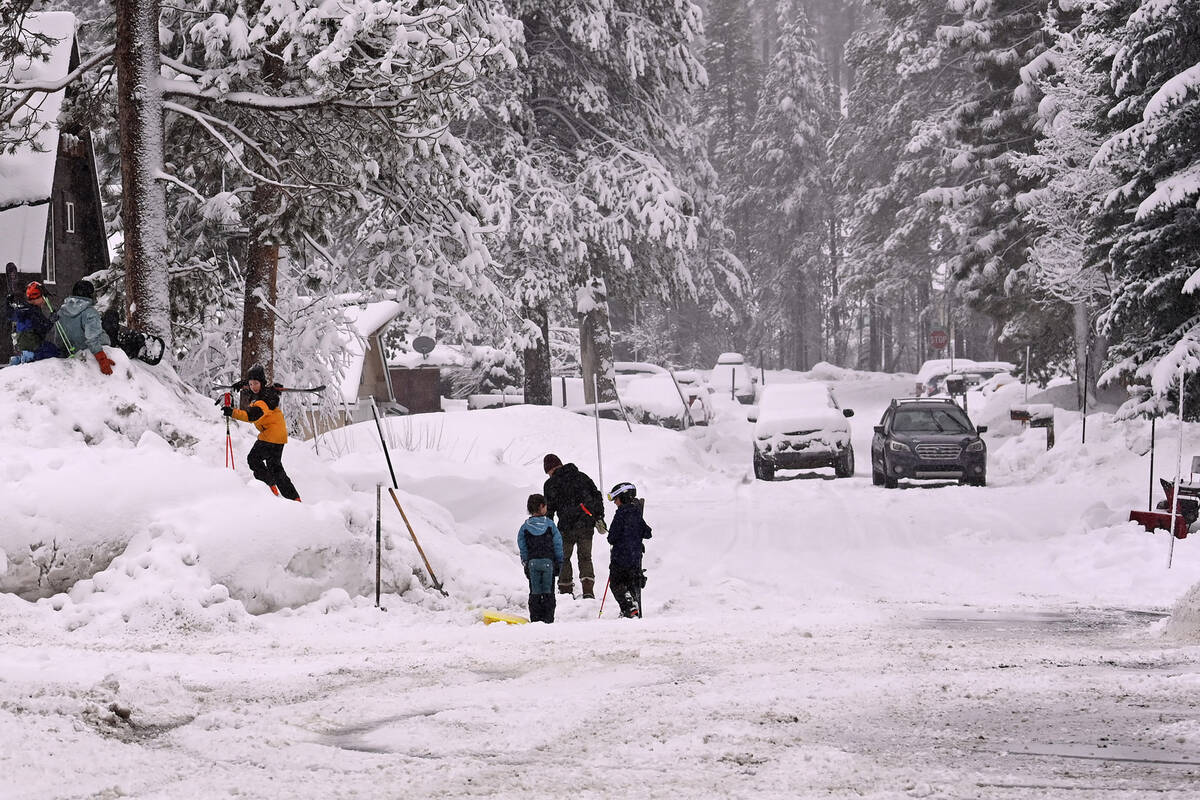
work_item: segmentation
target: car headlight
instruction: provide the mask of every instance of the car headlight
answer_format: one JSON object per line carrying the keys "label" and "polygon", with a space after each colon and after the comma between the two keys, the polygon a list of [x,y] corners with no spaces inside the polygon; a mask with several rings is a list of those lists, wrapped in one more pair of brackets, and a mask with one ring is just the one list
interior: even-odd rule
{"label": "car headlight", "polygon": [[911,448],[906,444],[893,440],[888,443],[888,448],[895,452],[911,452]]}
{"label": "car headlight", "polygon": [[977,439],[977,440],[967,445],[966,450],[969,452],[982,452],[985,448],[985,444],[981,439]]}

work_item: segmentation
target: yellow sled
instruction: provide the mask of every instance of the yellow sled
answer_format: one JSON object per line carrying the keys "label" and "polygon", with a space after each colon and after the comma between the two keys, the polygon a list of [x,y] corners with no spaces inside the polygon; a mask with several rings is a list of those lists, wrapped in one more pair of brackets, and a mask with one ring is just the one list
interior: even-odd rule
{"label": "yellow sled", "polygon": [[485,625],[497,622],[503,622],[509,624],[526,624],[530,621],[526,618],[493,610],[485,610],[482,615]]}

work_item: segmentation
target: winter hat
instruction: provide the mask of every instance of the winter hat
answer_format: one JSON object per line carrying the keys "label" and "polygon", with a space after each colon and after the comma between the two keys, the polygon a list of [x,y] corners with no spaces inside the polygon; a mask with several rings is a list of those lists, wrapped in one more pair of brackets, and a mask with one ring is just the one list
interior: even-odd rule
{"label": "winter hat", "polygon": [[246,380],[255,380],[265,385],[267,381],[266,382],[265,369],[260,365],[253,365],[247,373]]}
{"label": "winter hat", "polygon": [[552,453],[544,456],[543,463],[543,471],[548,474],[551,470],[561,466],[563,463],[557,455]]}
{"label": "winter hat", "polygon": [[36,281],[32,281],[27,286],[25,291],[26,297],[29,301],[33,301],[43,297],[44,295],[44,291],[42,285]]}
{"label": "winter hat", "polygon": [[636,499],[636,488],[633,483],[623,482],[615,485],[610,492],[608,496],[610,500],[614,500],[619,496],[624,496],[623,499],[625,502]]}
{"label": "winter hat", "polygon": [[72,289],[72,295],[90,299],[95,299],[95,289],[93,284],[89,281],[85,279],[75,283]]}

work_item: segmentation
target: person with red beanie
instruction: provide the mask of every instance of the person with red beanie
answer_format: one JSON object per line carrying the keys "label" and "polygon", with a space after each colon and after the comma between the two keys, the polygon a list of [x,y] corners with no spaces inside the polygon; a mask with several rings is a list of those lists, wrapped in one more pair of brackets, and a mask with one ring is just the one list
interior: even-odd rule
{"label": "person with red beanie", "polygon": [[551,518],[557,513],[557,526],[562,536],[564,552],[563,565],[558,577],[558,592],[564,594],[573,594],[574,588],[571,555],[576,550],[583,597],[587,599],[594,599],[595,574],[592,559],[592,539],[597,523],[603,521],[604,507],[602,494],[590,477],[583,473],[572,463],[564,464],[558,456],[551,453],[543,458],[543,468],[547,475],[543,492],[547,510],[545,516]]}

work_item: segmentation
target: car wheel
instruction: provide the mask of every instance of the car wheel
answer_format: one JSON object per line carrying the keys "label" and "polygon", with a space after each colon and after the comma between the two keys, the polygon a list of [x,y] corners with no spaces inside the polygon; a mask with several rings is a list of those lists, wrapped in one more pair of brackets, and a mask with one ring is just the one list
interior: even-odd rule
{"label": "car wheel", "polygon": [[872,484],[876,486],[882,486],[884,483],[884,478],[883,474],[879,471],[875,470],[873,465],[872,472]]}
{"label": "car wheel", "polygon": [[848,478],[853,476],[855,467],[853,448],[848,446],[842,453],[834,467],[836,478]]}
{"label": "car wheel", "polygon": [[759,458],[756,452],[753,462],[755,478],[759,480],[768,481],[772,481],[774,476],[774,465],[768,462],[763,459]]}
{"label": "car wheel", "polygon": [[883,473],[882,475],[883,487],[890,489],[898,488],[898,479],[890,474],[888,471],[886,460],[882,462]]}

